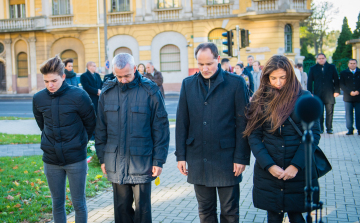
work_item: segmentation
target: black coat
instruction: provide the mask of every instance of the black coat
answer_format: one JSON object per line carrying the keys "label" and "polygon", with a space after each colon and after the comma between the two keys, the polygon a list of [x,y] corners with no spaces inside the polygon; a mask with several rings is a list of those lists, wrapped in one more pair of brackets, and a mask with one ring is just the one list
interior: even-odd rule
{"label": "black coat", "polygon": [[330,64],[327,61],[322,67],[319,63],[311,67],[309,71],[308,78],[308,82],[307,89],[313,94],[317,96],[321,99],[324,104],[335,104],[334,93],[340,93],[339,79],[337,71],[334,65]]}
{"label": "black coat", "polygon": [[106,82],[108,80],[113,80],[115,77],[113,73],[111,73],[104,76],[104,82]]}
{"label": "black coat", "polygon": [[80,76],[80,81],[83,88],[89,95],[94,105],[95,111],[96,113],[97,111],[99,96],[97,96],[99,88],[101,91],[103,83],[99,74],[97,73],[95,73],[95,80],[92,74],[88,70]]}
{"label": "black coat", "polygon": [[245,68],[243,72],[245,76],[246,75],[247,75],[249,79],[249,86],[247,86],[249,91],[249,96],[252,97],[254,93],[254,79],[252,73],[250,72],[246,69]]}
{"label": "black coat", "polygon": [[343,98],[344,101],[347,102],[360,102],[360,95],[352,96],[350,94],[351,91],[359,91],[360,93],[360,69],[356,67],[356,71],[354,75],[348,68],[340,73],[340,86],[344,93]]}
{"label": "black coat", "polygon": [[[253,131],[249,137],[249,143],[252,151],[256,159],[254,169],[253,203],[256,208],[278,212],[305,212],[305,195],[304,191],[305,183],[305,155],[301,137],[287,119],[274,134],[268,132],[271,128],[271,124],[267,121],[261,126]],[[273,165],[277,165],[285,170],[289,165],[293,165],[299,170],[296,176],[292,179],[284,181],[272,176],[268,170]],[[314,138],[313,147],[318,145],[320,138],[320,126],[317,120],[312,128]],[[312,181],[312,186],[318,186],[317,174],[313,162]],[[291,117],[301,131],[303,132],[299,117],[293,112]],[[319,199],[319,195],[317,192],[314,196],[315,201]],[[303,95],[310,95],[309,91],[303,91]]]}
{"label": "black coat", "polygon": [[96,119],[94,111],[93,105],[87,93],[83,90],[74,86],[70,86],[64,81],[60,89],[52,94],[45,88],[34,95],[33,100],[33,111],[37,124],[42,132],[41,139],[41,148],[44,152],[43,156],[43,160],[45,163],[57,165],[64,165],[78,162],[87,158],[87,144],[95,128]]}
{"label": "black coat", "polygon": [[164,101],[162,97],[161,93],[155,83],[137,73],[134,80],[125,87],[115,79],[106,81],[102,92],[100,96],[95,138],[97,155],[100,162],[105,164],[109,181],[120,184],[137,184],[150,182],[151,180],[155,179],[152,175],[152,167],[157,166],[162,167],[166,160],[168,154],[169,140],[169,123]]}
{"label": "black coat", "polygon": [[149,73],[145,73],[143,76],[147,78],[156,83],[160,90],[162,94],[163,98],[165,98],[165,95],[163,85],[163,77],[161,72],[156,70],[155,68],[154,73],[154,77],[153,75]]}
{"label": "black coat", "polygon": [[233,170],[233,163],[249,165],[250,159],[250,149],[246,138],[242,137],[246,126],[246,120],[244,114],[245,107],[248,103],[247,88],[244,79],[239,76],[223,71],[219,65],[217,75],[210,85],[210,90],[205,90],[209,85],[205,85],[202,75],[198,73],[184,79],[182,84],[177,112],[176,125],[176,151],[177,161],[186,161],[188,165],[188,183],[217,187],[231,186],[241,182],[242,176],[235,177]]}

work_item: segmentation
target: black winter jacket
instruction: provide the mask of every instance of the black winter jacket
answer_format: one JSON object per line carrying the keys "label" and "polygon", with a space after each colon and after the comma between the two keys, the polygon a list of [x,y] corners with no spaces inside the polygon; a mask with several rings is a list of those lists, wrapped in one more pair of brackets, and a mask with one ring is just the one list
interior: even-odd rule
{"label": "black winter jacket", "polygon": [[307,90],[320,98],[324,104],[335,104],[334,93],[340,93],[339,79],[337,71],[334,65],[330,64],[327,62],[323,65],[317,64],[311,67],[309,71],[308,77],[308,81]]}
{"label": "black winter jacket", "polygon": [[359,91],[360,93],[360,69],[356,67],[356,71],[354,75],[348,68],[340,73],[340,86],[344,93],[343,98],[344,101],[347,102],[360,102],[360,95],[352,96],[350,95],[351,91]]}
{"label": "black winter jacket", "polygon": [[235,177],[233,170],[233,163],[249,165],[250,159],[250,149],[246,138],[242,137],[246,126],[246,120],[244,115],[245,107],[248,103],[248,99],[246,83],[242,77],[223,71],[219,65],[218,70],[211,79],[204,79],[200,72],[184,79],[182,84],[177,112],[176,125],[176,151],[177,161],[186,161],[188,165],[188,177],[187,181],[192,184],[204,185],[210,187],[219,187],[232,186],[241,182],[242,176]]}
{"label": "black winter jacket", "polygon": [[169,140],[169,123],[164,101],[157,85],[153,82],[141,75],[136,71],[135,78],[131,83],[124,85],[119,83],[117,79],[109,80],[104,83],[104,87],[100,96],[95,138],[96,146],[96,150],[100,163],[105,163],[109,181],[120,184],[137,184],[150,182],[151,180],[155,179],[152,175],[152,167],[157,166],[162,167],[166,160],[168,154]]}
{"label": "black winter jacket", "polygon": [[[249,137],[249,142],[252,152],[256,159],[254,168],[253,187],[253,203],[255,207],[260,209],[278,212],[305,212],[305,195],[304,191],[305,183],[305,158],[304,147],[302,143],[302,138],[287,119],[274,134],[268,133],[271,129],[271,124],[267,121],[261,126],[253,131]],[[277,165],[285,170],[290,164],[299,169],[295,178],[286,181],[278,179],[271,175],[268,169],[273,165]],[[317,120],[312,128],[314,138],[313,151],[320,141],[320,127]],[[318,178],[313,162],[312,181],[312,186],[318,186]],[[301,131],[303,132],[302,126],[299,117],[293,112],[291,117]],[[315,193],[313,197],[316,202],[319,198],[319,193]],[[310,95],[309,91],[303,91],[302,95]]]}
{"label": "black winter jacket", "polygon": [[90,72],[88,70],[80,76],[80,81],[83,88],[89,95],[94,105],[95,110],[95,114],[97,112],[99,96],[98,95],[97,96],[99,88],[101,91],[103,83],[99,74],[97,73],[95,73],[95,79]]}
{"label": "black winter jacket", "polygon": [[33,98],[33,111],[37,124],[42,132],[41,139],[41,148],[44,152],[43,156],[43,160],[45,163],[57,165],[63,165],[75,163],[86,159],[87,153],[87,144],[95,128],[96,120],[93,105],[87,93],[83,90],[77,87],[71,86],[64,81],[59,90],[54,93],[50,93],[46,88],[35,94]]}

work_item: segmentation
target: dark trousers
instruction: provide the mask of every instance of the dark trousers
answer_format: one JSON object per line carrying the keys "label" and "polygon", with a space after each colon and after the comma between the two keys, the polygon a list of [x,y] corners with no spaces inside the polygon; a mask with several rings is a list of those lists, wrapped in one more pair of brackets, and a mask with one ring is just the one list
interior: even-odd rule
{"label": "dark trousers", "polygon": [[357,130],[359,131],[360,129],[360,102],[343,102],[345,103],[346,121],[346,126],[349,131],[353,131],[354,130],[353,126],[354,122],[354,108],[355,110],[355,125]]}
{"label": "dark trousers", "polygon": [[[129,184],[120,185],[120,184],[113,183],[114,205],[115,223],[152,223],[151,210],[151,183],[131,185]],[[132,207],[133,202],[135,197],[135,211]]]}
{"label": "dark trousers", "polygon": [[[332,130],[333,113],[334,108],[334,104],[324,104],[325,109],[326,113],[326,121],[325,126],[326,124],[326,130]],[[321,130],[324,130],[324,113],[323,113],[320,118],[320,124]]]}
{"label": "dark trousers", "polygon": [[[280,213],[271,211],[267,211],[268,223],[283,223],[284,213]],[[305,219],[303,217],[301,212],[288,212],[288,215],[290,223],[305,223]]]}
{"label": "dark trousers", "polygon": [[199,217],[201,223],[218,223],[217,214],[217,191],[219,196],[221,213],[220,216],[220,223],[232,223],[239,222],[239,203],[240,193],[239,184],[228,187],[208,187],[201,185],[194,185],[196,196],[198,203]]}

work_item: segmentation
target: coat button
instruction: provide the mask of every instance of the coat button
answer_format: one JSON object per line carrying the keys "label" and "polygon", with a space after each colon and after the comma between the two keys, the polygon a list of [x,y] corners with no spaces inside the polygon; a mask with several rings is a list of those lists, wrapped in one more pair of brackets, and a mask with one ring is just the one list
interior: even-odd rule
{"label": "coat button", "polygon": [[207,162],[207,160],[208,159],[204,158],[204,162]]}
{"label": "coat button", "polygon": [[203,121],[203,125],[206,125],[208,123],[204,122]]}
{"label": "coat button", "polygon": [[284,145],[281,146],[284,147]]}
{"label": "coat button", "polygon": [[204,105],[208,105],[208,103],[206,102],[204,102]]}
{"label": "coat button", "polygon": [[280,190],[283,191],[283,189]]}
{"label": "coat button", "polygon": [[280,211],[283,213],[283,210]]}

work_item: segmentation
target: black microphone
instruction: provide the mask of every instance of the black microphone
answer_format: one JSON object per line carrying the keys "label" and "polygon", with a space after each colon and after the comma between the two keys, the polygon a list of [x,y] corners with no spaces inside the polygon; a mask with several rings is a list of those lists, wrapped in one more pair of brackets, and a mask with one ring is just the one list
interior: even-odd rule
{"label": "black microphone", "polygon": [[323,112],[323,104],[320,99],[316,96],[301,96],[297,102],[296,101],[295,110],[296,115],[300,118],[303,123],[309,124],[313,122],[319,118]]}

